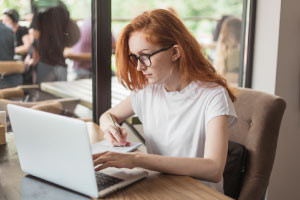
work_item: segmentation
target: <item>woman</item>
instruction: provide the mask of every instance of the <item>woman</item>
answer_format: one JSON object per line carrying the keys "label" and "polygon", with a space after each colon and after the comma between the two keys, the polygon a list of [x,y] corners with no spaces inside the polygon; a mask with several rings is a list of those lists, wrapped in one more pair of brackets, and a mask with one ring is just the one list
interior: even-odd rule
{"label": "woman", "polygon": [[[216,57],[214,61],[214,67],[216,68],[217,72],[227,77],[228,73],[235,73],[238,75],[239,68],[240,62],[240,46],[241,30],[241,26],[242,24],[241,19],[234,17],[229,16],[225,19],[223,24],[221,27],[221,29],[219,37],[217,43],[216,53]],[[238,82],[237,77],[231,82]]]}
{"label": "woman", "polygon": [[28,52],[30,47],[31,41],[28,31],[27,27],[20,26],[18,23],[19,21],[19,16],[18,12],[14,9],[9,9],[4,12],[2,18],[3,24],[4,24],[12,30],[15,34],[15,53],[21,55],[24,61],[26,55]]}
{"label": "woman", "polygon": [[75,44],[78,40],[80,36],[80,32],[78,26],[70,18],[69,13],[65,5],[60,1],[59,1],[57,5],[49,8],[44,11],[38,12],[34,17],[33,21],[32,26],[35,30],[35,34],[38,39],[33,45],[34,50],[33,55],[38,55],[34,57],[38,62],[36,68],[37,78],[36,82],[39,83],[49,81],[67,81],[67,67],[63,53],[65,47],[69,47]]}
{"label": "woman", "polygon": [[234,121],[236,116],[232,102],[235,98],[224,79],[217,74],[212,66],[205,58],[197,41],[178,18],[167,10],[158,9],[146,12],[134,19],[123,31],[118,41],[116,52],[117,74],[123,84],[133,91],[130,96],[118,105],[104,113],[100,118],[100,125],[105,135],[105,138],[115,145],[124,145],[126,141],[127,131],[119,126],[120,134],[114,127],[110,115],[119,123],[135,113],[142,120],[148,154],[136,153],[125,153],[125,154],[109,152],[94,155],[95,170],[101,170],[108,167],[128,168],[139,167],[166,173],[192,176],[202,180],[209,185],[223,193],[223,185],[222,176],[227,155],[228,131],[228,126]]}

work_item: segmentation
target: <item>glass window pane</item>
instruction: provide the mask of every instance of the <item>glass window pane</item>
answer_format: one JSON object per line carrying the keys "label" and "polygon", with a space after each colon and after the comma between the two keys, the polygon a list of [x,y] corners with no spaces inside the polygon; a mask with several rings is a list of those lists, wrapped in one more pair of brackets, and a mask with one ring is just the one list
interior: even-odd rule
{"label": "glass window pane", "polygon": [[237,86],[238,84],[240,69],[240,59],[242,24],[243,1],[237,0],[228,0],[224,1],[218,0],[206,0],[202,1],[188,0],[184,1],[180,0],[166,0],[162,2],[158,0],[146,1],[126,0],[128,1],[116,0],[112,0],[112,30],[115,35],[119,35],[122,29],[132,18],[146,10],[157,8],[161,8],[168,9],[176,14],[186,25],[201,45],[205,54],[214,66],[217,71],[226,78],[230,85]]}
{"label": "glass window pane", "polygon": [[[27,101],[33,101],[37,102],[52,99],[62,99],[71,98],[71,104],[67,103],[63,103],[63,111],[59,114],[66,114],[78,117],[92,118],[92,86],[91,75],[92,67],[91,60],[92,44],[91,25],[91,1],[87,0],[80,1],[68,0],[57,1],[39,0],[10,0],[0,4],[1,18],[3,23],[0,24],[1,37],[4,36],[8,38],[0,41],[6,44],[0,44],[1,48],[0,57],[0,67],[1,73],[4,73],[3,80],[0,85],[0,88],[4,88],[15,87],[19,85],[30,85],[25,87],[31,87],[35,84],[39,85],[38,92],[31,92],[20,100]],[[14,39],[13,43],[9,43],[11,34]],[[20,71],[11,71],[15,68]]]}

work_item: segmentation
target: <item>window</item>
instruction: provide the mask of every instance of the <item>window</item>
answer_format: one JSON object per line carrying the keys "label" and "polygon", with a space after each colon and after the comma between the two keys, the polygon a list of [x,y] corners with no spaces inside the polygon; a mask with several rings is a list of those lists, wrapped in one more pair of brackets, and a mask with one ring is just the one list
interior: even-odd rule
{"label": "window", "polygon": [[[148,1],[140,1],[130,0],[126,1],[116,0],[110,1],[93,1],[94,9],[95,24],[95,51],[94,66],[98,67],[94,70],[95,74],[94,87],[96,91],[94,94],[94,120],[96,121],[102,113],[111,107],[111,72],[109,67],[111,63],[109,46],[111,46],[107,41],[110,37],[111,30],[116,36],[125,25],[135,16],[146,10],[157,8],[175,9],[175,11],[184,22],[198,40],[204,51],[206,56],[213,64],[218,72],[223,75],[232,86],[251,87],[251,72],[254,31],[255,11],[255,0],[231,0],[223,1],[219,0],[209,1],[196,1],[192,0],[180,1],[160,1],[156,0]],[[102,38],[107,38],[105,42]],[[101,26],[101,33],[99,28]]]}

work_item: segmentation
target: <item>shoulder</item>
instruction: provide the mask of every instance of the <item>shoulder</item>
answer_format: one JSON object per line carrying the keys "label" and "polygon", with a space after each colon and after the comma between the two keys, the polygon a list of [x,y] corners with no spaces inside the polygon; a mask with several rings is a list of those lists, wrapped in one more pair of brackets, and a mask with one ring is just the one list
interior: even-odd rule
{"label": "shoulder", "polygon": [[3,33],[9,35],[13,35],[13,31],[0,22],[0,27],[1,35]]}
{"label": "shoulder", "polygon": [[24,26],[19,26],[18,31],[21,35],[25,35],[29,33],[28,30],[28,28]]}
{"label": "shoulder", "polygon": [[222,86],[218,85],[214,83],[209,83],[197,81],[197,82],[192,83],[195,85],[193,86],[199,93],[200,91],[201,95],[210,96],[212,97],[219,94],[228,94],[228,93],[227,89]]}
{"label": "shoulder", "polygon": [[228,94],[228,93],[227,89],[222,86],[217,85],[219,86],[214,86],[206,88],[205,90],[207,94],[212,96],[219,95],[224,95]]}
{"label": "shoulder", "polygon": [[231,125],[235,120],[237,115],[236,114],[235,109],[233,103],[230,98],[228,92],[226,88],[222,86],[217,86],[213,87],[209,87],[205,88],[204,96],[206,103],[205,102],[206,110],[206,116],[205,121],[206,119],[206,124],[211,119],[217,116],[220,116],[225,115],[229,116],[229,123],[227,124]]}
{"label": "shoulder", "polygon": [[197,99],[201,100],[202,103],[209,105],[219,102],[219,103],[222,102],[225,104],[229,104],[231,101],[227,90],[225,87],[212,83],[208,83],[198,82],[195,91],[195,95]]}

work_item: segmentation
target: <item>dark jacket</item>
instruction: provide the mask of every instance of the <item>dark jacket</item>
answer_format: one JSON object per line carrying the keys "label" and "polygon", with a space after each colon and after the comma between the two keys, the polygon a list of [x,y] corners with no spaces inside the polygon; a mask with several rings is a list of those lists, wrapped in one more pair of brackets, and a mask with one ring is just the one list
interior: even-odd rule
{"label": "dark jacket", "polygon": [[9,61],[13,60],[14,56],[14,35],[13,31],[0,22],[0,61]]}

